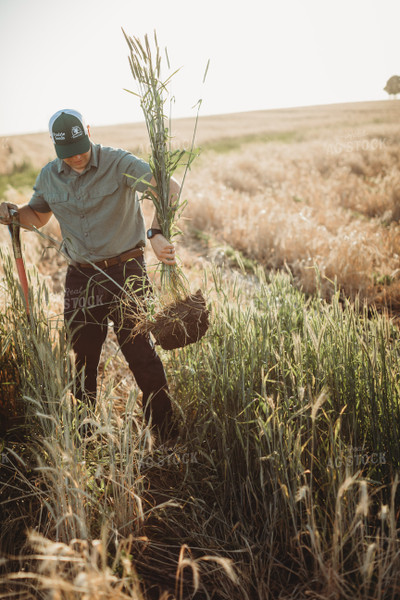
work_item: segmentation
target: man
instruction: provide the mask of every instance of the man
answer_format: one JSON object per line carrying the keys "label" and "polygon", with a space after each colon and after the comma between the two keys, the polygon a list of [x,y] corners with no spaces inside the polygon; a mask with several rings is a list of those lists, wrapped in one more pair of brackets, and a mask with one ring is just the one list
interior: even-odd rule
{"label": "man", "polygon": [[[50,134],[58,158],[47,164],[37,177],[32,198],[28,204],[18,209],[20,224],[27,229],[43,227],[54,214],[60,225],[63,238],[63,247],[70,260],[65,283],[65,320],[70,332],[78,370],[77,397],[92,404],[96,400],[97,372],[102,347],[106,337],[108,320],[113,322],[120,347],[143,394],[144,417],[157,429],[162,438],[167,435],[171,420],[172,410],[164,369],[148,335],[131,336],[140,299],[149,288],[143,253],[146,236],[144,220],[138,195],[155,183],[148,164],[126,151],[93,144],[90,140],[90,131],[80,113],[66,108],[54,114],[49,121]],[[147,236],[158,259],[168,265],[175,265],[175,248],[161,233],[156,215]],[[10,224],[9,208],[19,208],[3,202],[0,206],[0,222]],[[170,189],[170,202],[176,200],[180,187],[172,178]]]}

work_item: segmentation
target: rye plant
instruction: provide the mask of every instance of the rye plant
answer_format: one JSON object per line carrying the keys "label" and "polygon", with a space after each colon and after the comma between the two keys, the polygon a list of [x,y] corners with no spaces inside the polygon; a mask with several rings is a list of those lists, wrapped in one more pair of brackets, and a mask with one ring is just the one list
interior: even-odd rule
{"label": "rye plant", "polygon": [[[118,598],[141,599],[145,585],[136,574],[136,567],[152,573],[151,578],[181,592],[188,584],[195,590],[201,588],[202,565],[213,563],[213,571],[225,572],[227,578],[234,580],[231,560],[204,552],[192,557],[182,538],[169,554],[161,557],[156,527],[150,540],[147,536],[147,528],[167,517],[172,507],[178,506],[179,498],[161,493],[155,501],[147,475],[149,465],[159,465],[164,473],[166,464],[178,475],[179,461],[171,460],[165,449],[153,450],[151,434],[141,421],[137,394],[134,389],[120,409],[115,409],[113,382],[102,385],[95,410],[80,403],[74,395],[75,372],[68,340],[62,321],[49,312],[49,296],[46,285],[29,271],[31,314],[28,320],[10,256],[1,254],[5,275],[2,281],[1,296],[4,306],[13,307],[0,313],[0,335],[13,350],[13,360],[18,369],[19,385],[15,391],[23,402],[26,419],[16,438],[8,430],[1,446],[0,477],[0,508],[2,519],[0,538],[0,589],[9,597],[35,598],[38,591],[66,597],[109,595]],[[23,573],[19,572],[21,562],[24,566]]]}
{"label": "rye plant", "polygon": [[[286,274],[266,278],[262,270],[251,276],[215,272],[211,290],[215,314],[209,337],[168,355],[167,366],[171,374],[184,425],[178,446],[168,449],[152,448],[149,434],[138,418],[136,394],[132,393],[123,412],[114,410],[112,385],[103,387],[96,412],[79,405],[73,394],[73,369],[61,325],[48,317],[46,288],[31,280],[34,327],[26,318],[10,261],[6,262],[6,305],[15,302],[15,311],[1,322],[13,341],[20,368],[23,398],[29,410],[29,437],[21,444],[6,441],[3,451],[9,459],[1,465],[3,527],[0,539],[3,556],[15,555],[18,541],[25,543],[26,553],[20,548],[25,571],[19,573],[14,561],[8,561],[7,589],[33,598],[32,586],[55,593],[96,595],[115,588],[115,597],[138,598],[145,583],[136,576],[136,570],[178,599],[195,594],[241,599],[283,597],[394,598],[400,584],[400,553],[398,545],[398,443],[400,420],[398,410],[399,334],[389,320],[335,299],[330,305],[317,298],[306,299]],[[82,437],[80,425],[91,423],[91,433]]]}
{"label": "rye plant", "polygon": [[[173,149],[173,143],[171,112],[168,116],[166,105],[168,100],[172,101],[168,86],[177,70],[164,77],[163,72],[163,61],[155,31],[152,43],[147,35],[141,40],[137,37],[130,37],[123,31],[130,52],[129,61],[131,72],[137,86],[137,91],[125,90],[139,98],[148,134],[151,151],[149,162],[156,185],[150,186],[146,195],[153,202],[160,227],[164,236],[171,242],[181,231],[176,224],[186,204],[181,195],[183,186],[188,170],[198,154],[194,147],[197,124],[196,118],[190,149]],[[185,297],[188,292],[188,284],[181,268],[177,265],[166,265],[161,262],[161,285],[164,292],[176,299]],[[177,169],[183,167],[181,190],[178,195],[170,201],[170,181]],[[167,68],[171,71],[167,51],[166,53]],[[198,112],[202,102],[198,101]]]}
{"label": "rye plant", "polygon": [[[224,540],[224,555],[237,558],[236,568],[242,573],[242,597],[275,597],[284,591],[287,597],[301,589],[323,596],[350,598],[362,590],[360,598],[390,597],[399,584],[396,510],[397,482],[394,474],[399,467],[398,437],[400,433],[399,391],[400,341],[398,331],[387,318],[377,315],[372,318],[364,308],[340,302],[338,294],[329,305],[318,298],[306,299],[287,275],[279,274],[267,281],[261,269],[256,276],[231,278],[225,272],[214,273],[214,320],[207,339],[169,355],[169,369],[174,373],[175,395],[187,420],[189,447],[201,449],[201,463],[192,465],[179,489],[184,501],[186,488],[190,491],[192,511],[186,512],[187,526],[177,514],[175,526],[192,531],[193,544],[201,546],[218,531],[217,539]],[[199,521],[208,525],[196,527]]]}

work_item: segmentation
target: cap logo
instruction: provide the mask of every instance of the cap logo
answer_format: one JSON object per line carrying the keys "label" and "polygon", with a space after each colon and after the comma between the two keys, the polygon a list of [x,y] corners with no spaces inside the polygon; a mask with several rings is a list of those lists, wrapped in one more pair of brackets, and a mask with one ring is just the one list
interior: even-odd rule
{"label": "cap logo", "polygon": [[49,120],[49,129],[50,135],[54,144],[56,153],[58,158],[63,159],[76,155],[85,153],[90,151],[91,146],[88,129],[82,115],[77,111],[70,109],[64,109],[56,112]]}
{"label": "cap logo", "polygon": [[78,126],[73,126],[71,130],[71,134],[73,139],[77,137],[79,137],[83,135],[83,133],[82,129]]}

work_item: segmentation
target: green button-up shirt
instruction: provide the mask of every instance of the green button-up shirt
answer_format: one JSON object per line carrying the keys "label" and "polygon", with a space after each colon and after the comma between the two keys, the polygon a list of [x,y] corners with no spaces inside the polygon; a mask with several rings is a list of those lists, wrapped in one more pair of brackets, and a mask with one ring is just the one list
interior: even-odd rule
{"label": "green button-up shirt", "polygon": [[139,245],[145,245],[145,224],[138,194],[145,190],[152,177],[149,164],[124,150],[92,144],[91,159],[84,172],[80,174],[73,170],[62,160],[58,158],[46,165],[38,175],[34,188],[34,193],[29,203],[32,209],[39,212],[53,212],[60,225],[64,246],[69,256],[77,262],[99,261],[122,253]]}

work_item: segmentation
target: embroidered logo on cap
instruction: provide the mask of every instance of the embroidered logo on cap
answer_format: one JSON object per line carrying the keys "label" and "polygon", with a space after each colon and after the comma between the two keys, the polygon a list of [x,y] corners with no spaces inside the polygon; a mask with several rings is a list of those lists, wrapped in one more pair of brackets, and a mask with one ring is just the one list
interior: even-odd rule
{"label": "embroidered logo on cap", "polygon": [[65,132],[54,132],[54,140],[58,141],[61,140],[65,140]]}
{"label": "embroidered logo on cap", "polygon": [[73,139],[77,137],[79,137],[83,135],[83,133],[82,129],[78,126],[73,126],[71,130],[71,134]]}

